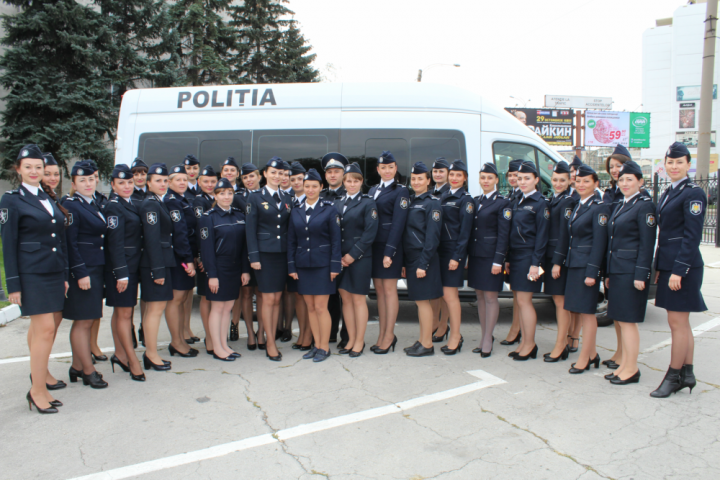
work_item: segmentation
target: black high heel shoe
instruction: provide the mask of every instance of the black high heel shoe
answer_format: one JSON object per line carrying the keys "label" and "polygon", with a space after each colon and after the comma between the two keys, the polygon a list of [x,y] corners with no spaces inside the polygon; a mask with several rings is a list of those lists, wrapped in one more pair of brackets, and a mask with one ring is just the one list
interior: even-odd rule
{"label": "black high heel shoe", "polygon": [[83,372],[80,370],[73,369],[72,365],[69,369],[69,374],[70,382],[75,384],[78,380],[82,378]]}
{"label": "black high heel shoe", "polygon": [[553,363],[557,362],[562,359],[563,360],[567,360],[569,355],[569,349],[567,345],[566,345],[564,349],[558,357],[552,357],[551,355],[552,351],[544,356],[544,361],[549,363]]}
{"label": "black high heel shoe", "polygon": [[130,372],[130,370],[129,366],[122,363],[117,356],[113,354],[110,359],[112,370],[114,374],[114,365],[116,364],[120,366],[124,372]]}
{"label": "black high heel shoe", "polygon": [[183,353],[179,351],[174,347],[173,347],[171,343],[168,348],[170,355],[173,356],[176,354],[180,356],[181,357],[188,358],[192,358],[197,356],[197,350],[191,348],[188,353]]}
{"label": "black high heel shoe", "polygon": [[145,347],[144,334],[142,324],[141,324],[138,331],[138,341],[143,345],[141,346]]}
{"label": "black high heel shoe", "polygon": [[204,340],[204,344],[206,349],[206,353],[209,355],[213,355],[215,351],[207,349],[207,345],[206,340]]}
{"label": "black high heel shoe", "polygon": [[98,361],[107,361],[108,359],[108,357],[107,356],[102,354],[100,355],[96,355],[93,353],[91,353],[92,357],[93,360]]}
{"label": "black high heel shoe", "polygon": [[266,350],[267,346],[267,344],[265,343],[260,343],[258,340],[257,343],[257,348],[261,350]]}
{"label": "black high heel shoe", "polygon": [[171,369],[171,365],[164,364],[164,360],[162,365],[155,364],[147,357],[145,353],[143,353],[143,362],[145,370],[149,370],[152,369],[156,371],[167,371]]}
{"label": "black high heel shoe", "polygon": [[[255,351],[258,347],[257,340],[257,336],[256,332],[252,329],[253,334],[253,338],[255,338],[255,343],[251,344],[250,343],[250,336],[248,335],[247,345],[247,349],[251,351]],[[294,349],[296,344],[292,346]]]}
{"label": "black high heel shoe", "polygon": [[[693,388],[696,386],[696,379],[694,375],[693,368],[693,364],[687,364],[682,366],[680,380],[681,385],[677,391],[679,391],[686,387],[689,388],[689,392],[691,393]],[[59,380],[58,383],[62,383]]]}
{"label": "black high heel shoe", "polygon": [[479,346],[479,347],[472,350],[472,353],[480,353],[482,358],[486,358],[490,356],[492,352],[493,347],[495,338],[494,339],[494,335],[492,338],[491,352],[485,354],[482,350],[482,346]]}
{"label": "black high heel shoe", "polygon": [[633,383],[639,383],[639,380],[641,375],[639,369],[635,374],[628,378],[624,380],[617,376],[614,378],[610,379],[610,383],[614,384],[615,385],[625,385]]}
{"label": "black high heel shoe", "polygon": [[307,346],[302,346],[302,344],[299,348],[300,351],[309,351],[313,348],[313,344],[311,342],[311,344]]}
{"label": "black high heel shoe", "polygon": [[237,341],[239,338],[239,333],[238,324],[231,322],[230,327],[230,331],[228,340],[231,341]]}
{"label": "black high heel shoe", "polygon": [[268,352],[266,350],[266,357],[272,361],[277,361],[275,362],[281,361],[282,357],[282,355],[279,351],[277,356],[270,356]]}
{"label": "black high heel shoe", "polygon": [[678,391],[682,388],[681,369],[674,369],[670,367],[669,368],[660,386],[649,395],[654,398],[665,398]]}
{"label": "black high heel shoe", "polygon": [[611,380],[615,378],[619,378],[614,374],[616,373],[611,373],[604,376],[605,379],[610,381]]}
{"label": "black high heel shoe", "polygon": [[[67,384],[61,380],[56,380],[57,383],[53,384],[46,383],[46,386],[47,390],[58,390],[67,387]],[[30,374],[31,385],[32,383],[32,375]]]}
{"label": "black high heel shoe", "polygon": [[464,339],[461,335],[461,338],[456,348],[455,349],[451,349],[446,345],[442,347],[441,346],[441,351],[446,355],[454,355],[460,352],[463,345]]}
{"label": "black high heel shoe", "polygon": [[137,381],[143,382],[146,381],[146,378],[144,373],[141,373],[138,375],[133,374],[131,370],[130,369],[129,373],[132,380]]}
{"label": "black high heel shoe", "polygon": [[391,347],[394,353],[395,349],[395,346],[397,342],[397,338],[394,334],[394,338],[393,341],[390,346],[386,349],[382,349],[378,346],[374,351],[375,354],[386,354],[390,351]]}
{"label": "black high heel shoe", "polygon": [[138,342],[135,330],[134,324],[131,324],[132,337],[133,343],[133,349],[137,349],[138,343]]}
{"label": "black high heel shoe", "polygon": [[229,355],[226,357],[221,357],[216,354],[213,353],[213,358],[219,360],[227,362],[235,361],[236,357],[232,356],[234,355]]}
{"label": "black high heel shoe", "polygon": [[90,386],[95,389],[102,389],[107,387],[108,383],[104,381],[102,377],[96,372],[87,375],[83,373],[82,377],[84,386]]}
{"label": "black high heel shoe", "polygon": [[365,346],[365,343],[363,343],[363,347],[362,348],[359,352],[352,350],[349,351],[349,357],[354,358],[361,356],[363,354]]}
{"label": "black high heel shoe", "polygon": [[53,400],[49,402],[51,406],[55,407],[59,407],[63,406],[63,403],[61,401],[57,400]]}
{"label": "black high heel shoe", "polygon": [[29,406],[29,410],[32,410],[32,406],[35,406],[36,410],[41,414],[51,414],[58,413],[57,407],[53,406],[52,402],[50,407],[45,409],[38,407],[34,401],[29,390],[26,396]]}
{"label": "black high heel shoe", "polygon": [[[568,338],[571,338],[571,344],[569,347],[569,351],[570,353],[574,353],[578,351],[579,343],[579,338],[576,338],[568,336]],[[573,345],[576,340],[578,342],[578,346],[571,346]]]}
{"label": "black high heel shoe", "polygon": [[521,339],[521,333],[519,330],[518,333],[515,338],[511,341],[508,341],[507,339],[500,342],[501,345],[506,345],[504,346],[512,345],[516,343],[519,343]]}
{"label": "black high heel shoe", "polygon": [[372,346],[371,346],[369,350],[373,352],[378,349],[378,345],[376,344]]}
{"label": "black high heel shoe", "polygon": [[446,326],[446,332],[442,335],[438,337],[434,335],[437,330],[437,328],[433,333],[432,338],[432,342],[434,343],[438,343],[443,341],[449,338],[449,326],[450,325]]}
{"label": "black high heel shoe", "polygon": [[529,354],[523,356],[518,354],[514,357],[513,356],[513,360],[518,361],[527,361],[529,358],[536,359],[538,350],[538,348],[537,344],[536,344]]}
{"label": "black high heel shoe", "polygon": [[570,374],[580,374],[585,371],[589,371],[593,364],[596,369],[599,368],[600,363],[600,359],[599,354],[596,354],[596,357],[588,362],[587,366],[585,368],[581,369],[575,367],[576,364],[574,362],[571,366],[571,368],[569,371]]}

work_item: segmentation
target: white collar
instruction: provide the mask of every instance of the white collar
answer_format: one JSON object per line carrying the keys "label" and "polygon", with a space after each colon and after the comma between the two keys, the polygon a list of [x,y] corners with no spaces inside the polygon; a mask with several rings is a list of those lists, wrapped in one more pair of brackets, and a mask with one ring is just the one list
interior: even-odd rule
{"label": "white collar", "polygon": [[435,191],[438,191],[444,187],[447,183],[446,181],[445,183],[441,184],[435,184]]}
{"label": "white collar", "polygon": [[267,185],[265,186],[266,190],[270,193],[270,196],[272,196],[276,193],[278,193],[277,191],[272,189],[272,188]]}
{"label": "white collar", "polygon": [[194,190],[198,188],[197,181],[196,183],[192,183],[188,182],[188,188],[190,188]]}
{"label": "white collar", "polygon": [[386,182],[382,182],[383,189],[384,188],[386,188],[393,184],[395,180],[393,179],[390,180]]}
{"label": "white collar", "polygon": [[348,195],[348,198],[351,200],[355,200],[353,199],[357,197],[356,196],[360,193],[359,191],[357,192],[356,193],[352,195]]}
{"label": "white collar", "polygon": [[290,194],[290,193],[292,189],[292,187],[289,188],[285,190],[281,189],[284,193],[289,194]]}
{"label": "white collar", "polygon": [[305,202],[305,206],[306,210],[314,207],[317,206],[319,200],[319,196],[318,199],[316,199],[315,203],[311,204],[306,200]]}
{"label": "white collar", "polygon": [[38,186],[33,186],[24,182],[22,182],[22,185],[31,193],[36,196],[38,195],[40,187]]}
{"label": "white collar", "polygon": [[147,188],[146,186],[141,188],[139,188],[136,186],[135,185],[135,189],[139,191],[147,192]]}
{"label": "white collar", "polygon": [[89,204],[90,204],[93,202],[93,198],[91,197],[89,197],[79,193],[76,193]]}
{"label": "white collar", "polygon": [[306,193],[305,195],[304,193],[300,196],[295,195],[295,199],[299,201],[300,202],[302,202],[305,197],[306,199]]}
{"label": "white collar", "polygon": [[585,204],[590,200],[594,198],[594,194],[593,194],[584,199],[579,200],[581,201],[579,202],[584,205]]}
{"label": "white collar", "polygon": [[167,193],[161,196],[159,195],[157,195],[160,200],[163,201],[165,197],[167,194]]}
{"label": "white collar", "polygon": [[672,187],[675,188],[682,182],[686,180],[686,178],[683,178],[675,182],[672,182]]}
{"label": "white collar", "polygon": [[525,194],[524,192],[523,194],[523,198],[526,198],[533,195],[537,190],[535,189],[529,193]]}
{"label": "white collar", "polygon": [[624,202],[625,203],[626,203],[631,200],[636,196],[639,195],[640,192],[639,191],[629,197],[625,197]]}
{"label": "white collar", "polygon": [[450,189],[449,193],[453,195],[462,187],[457,187],[459,188],[452,190],[454,189]]}
{"label": "white collar", "polygon": [[223,210],[221,211],[227,212],[231,210],[232,209],[232,205],[230,208],[226,209],[224,209],[218,205],[216,205],[218,209]]}
{"label": "white collar", "polygon": [[494,195],[497,190],[495,188],[488,194],[483,193],[483,197],[485,198],[489,198],[493,195]]}

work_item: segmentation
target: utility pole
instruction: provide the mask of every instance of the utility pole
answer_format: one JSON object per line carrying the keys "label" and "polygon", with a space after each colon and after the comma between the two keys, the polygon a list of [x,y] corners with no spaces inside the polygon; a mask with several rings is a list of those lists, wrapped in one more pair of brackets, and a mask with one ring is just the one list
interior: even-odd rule
{"label": "utility pole", "polygon": [[715,48],[717,33],[716,29],[718,9],[718,0],[707,0],[704,44],[703,53],[701,95],[699,113],[699,122],[696,176],[708,178],[709,173],[709,167],[712,121],[712,110],[713,96]]}

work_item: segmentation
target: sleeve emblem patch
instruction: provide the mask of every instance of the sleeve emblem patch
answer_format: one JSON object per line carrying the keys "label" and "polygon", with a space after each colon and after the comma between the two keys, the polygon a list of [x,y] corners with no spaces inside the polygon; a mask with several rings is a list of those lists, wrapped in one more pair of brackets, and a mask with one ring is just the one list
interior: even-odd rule
{"label": "sleeve emblem patch", "polygon": [[598,217],[598,224],[601,226],[606,226],[608,222],[608,215],[606,214],[599,214]]}
{"label": "sleeve emblem patch", "polygon": [[175,222],[179,222],[182,218],[179,210],[174,210],[170,212],[171,219]]}
{"label": "sleeve emblem patch", "polygon": [[691,201],[690,204],[690,213],[694,215],[700,215],[702,212],[702,203],[699,201]]}
{"label": "sleeve emblem patch", "polygon": [[204,240],[208,238],[208,228],[205,227],[201,229],[200,233],[201,235],[201,239]]}
{"label": "sleeve emblem patch", "polygon": [[378,218],[378,214],[376,209],[372,209],[371,214],[372,219],[375,220]]}
{"label": "sleeve emblem patch", "polygon": [[0,224],[5,224],[7,221],[9,217],[9,214],[8,209],[0,209]]}
{"label": "sleeve emblem patch", "polygon": [[572,209],[570,208],[566,208],[564,214],[565,218],[569,220],[571,217],[572,213]]}
{"label": "sleeve emblem patch", "polygon": [[439,222],[441,219],[441,214],[439,210],[433,210],[432,213],[432,218],[435,222]]}
{"label": "sleeve emblem patch", "polygon": [[468,214],[472,214],[473,212],[473,204],[471,203],[467,203],[466,207],[466,211]]}
{"label": "sleeve emblem patch", "polygon": [[505,208],[503,211],[503,217],[507,220],[511,220],[512,216],[512,210],[509,208]]}
{"label": "sleeve emblem patch", "polygon": [[194,213],[197,218],[199,218],[202,216],[203,212],[203,207],[202,207],[199,206],[194,208]]}
{"label": "sleeve emblem patch", "polygon": [[550,217],[550,213],[549,209],[546,208],[544,211],[544,217],[547,219],[551,218]]}
{"label": "sleeve emblem patch", "polygon": [[108,228],[112,229],[116,229],[118,225],[119,221],[117,216],[109,216],[108,219]]}
{"label": "sleeve emblem patch", "polygon": [[407,198],[402,197],[401,200],[400,204],[401,208],[406,209],[408,208],[409,202]]}
{"label": "sleeve emblem patch", "polygon": [[648,227],[655,227],[656,225],[656,218],[654,214],[648,213],[650,214],[646,214],[646,223]]}
{"label": "sleeve emblem patch", "polygon": [[153,225],[155,225],[157,222],[157,214],[154,212],[148,212],[146,216],[148,224]]}

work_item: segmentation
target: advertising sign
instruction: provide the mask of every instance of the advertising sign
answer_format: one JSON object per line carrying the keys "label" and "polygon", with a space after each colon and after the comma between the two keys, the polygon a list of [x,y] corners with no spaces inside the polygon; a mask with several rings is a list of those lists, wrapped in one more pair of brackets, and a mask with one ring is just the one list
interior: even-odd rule
{"label": "advertising sign", "polygon": [[585,114],[585,146],[614,146],[621,144],[630,148],[649,148],[650,130],[650,113],[599,111],[587,110]]}
{"label": "advertising sign", "polygon": [[[700,100],[700,95],[701,85],[695,85],[693,86],[680,86],[676,87],[676,101],[680,102],[684,102],[696,100]],[[713,85],[713,100],[717,99],[717,85]]]}
{"label": "advertising sign", "polygon": [[573,108],[586,109],[591,108],[608,109],[612,108],[612,97],[597,97],[575,96],[549,95],[545,95],[545,107],[566,108]]}
{"label": "advertising sign", "polygon": [[[698,144],[698,131],[684,131],[680,132],[676,132],[676,141],[683,143],[689,148],[697,148]],[[711,131],[711,147],[716,147],[716,131]]]}
{"label": "advertising sign", "polygon": [[507,111],[512,114],[519,120],[550,145],[563,146],[571,146],[573,143],[573,109],[567,109],[563,110],[549,109],[511,108],[506,108]]}

